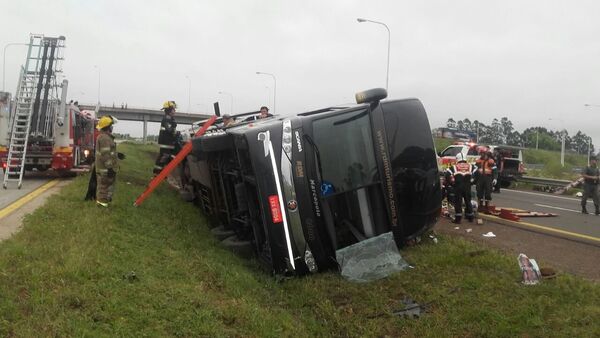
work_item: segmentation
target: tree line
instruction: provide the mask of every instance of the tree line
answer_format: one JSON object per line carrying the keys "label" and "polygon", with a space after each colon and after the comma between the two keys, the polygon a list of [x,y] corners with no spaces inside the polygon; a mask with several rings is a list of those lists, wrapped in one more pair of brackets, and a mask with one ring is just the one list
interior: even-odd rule
{"label": "tree line", "polygon": [[500,119],[494,118],[489,125],[476,120],[472,121],[467,118],[460,120],[449,118],[446,124],[448,128],[452,128],[462,132],[467,132],[477,135],[478,143],[499,144],[504,144],[521,147],[560,151],[562,146],[562,140],[563,134],[565,139],[565,149],[581,154],[588,154],[588,146],[594,154],[595,150],[593,142],[590,143],[590,137],[579,130],[571,137],[566,129],[560,130],[551,130],[544,127],[530,127],[520,132],[514,129],[512,122],[505,116]]}

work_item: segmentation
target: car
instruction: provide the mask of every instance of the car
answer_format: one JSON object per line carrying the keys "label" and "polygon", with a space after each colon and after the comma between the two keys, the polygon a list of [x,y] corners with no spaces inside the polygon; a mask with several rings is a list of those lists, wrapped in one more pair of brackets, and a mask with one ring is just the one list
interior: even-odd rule
{"label": "car", "polygon": [[216,226],[212,231],[225,245],[246,255],[256,255],[265,268],[277,275],[303,275],[337,268],[336,251],[391,231],[398,247],[402,247],[433,227],[441,212],[441,190],[434,146],[425,109],[419,99],[385,100],[387,93],[384,89],[373,89],[357,94],[357,104],[329,107],[288,116],[275,116],[264,119],[251,119],[258,111],[234,116],[239,122],[231,127],[219,127],[191,140],[193,149],[183,165],[185,189]]}

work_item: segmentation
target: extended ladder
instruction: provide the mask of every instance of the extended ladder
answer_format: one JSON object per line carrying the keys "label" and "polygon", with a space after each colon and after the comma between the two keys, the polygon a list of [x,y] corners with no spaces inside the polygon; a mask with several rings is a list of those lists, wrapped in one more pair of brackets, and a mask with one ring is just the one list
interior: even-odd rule
{"label": "extended ladder", "polygon": [[15,112],[11,121],[11,127],[9,147],[4,173],[3,184],[5,190],[10,182],[17,182],[17,188],[21,188],[30,131],[33,124],[34,131],[39,130],[40,120],[45,124],[46,130],[51,130],[53,126],[47,122],[49,116],[46,112],[48,108],[48,94],[54,90],[56,80],[55,75],[55,62],[62,59],[58,53],[59,49],[64,46],[64,38],[46,38],[42,35],[31,35],[25,64],[22,68],[15,98]]}

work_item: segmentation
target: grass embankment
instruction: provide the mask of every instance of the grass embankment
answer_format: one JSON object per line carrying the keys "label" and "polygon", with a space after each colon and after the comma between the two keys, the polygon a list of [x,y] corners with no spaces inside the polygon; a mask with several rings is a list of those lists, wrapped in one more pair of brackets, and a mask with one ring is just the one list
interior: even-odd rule
{"label": "grass embankment", "polygon": [[[256,262],[240,258],[221,248],[211,236],[197,209],[179,200],[176,192],[163,185],[140,207],[134,208],[131,203],[142,190],[150,175],[155,148],[122,144],[119,149],[128,155],[120,172],[113,206],[108,211],[83,200],[88,177],[79,177],[59,194],[50,198],[46,205],[27,217],[22,231],[0,245],[0,336],[7,336],[327,336],[518,336],[600,336],[600,289],[598,285],[565,275],[531,288],[520,284],[516,257],[508,257],[461,240],[442,237],[437,245],[430,242],[403,251],[403,255],[415,268],[394,275],[384,280],[366,284],[351,284],[334,273],[325,273],[279,282],[259,269]],[[428,306],[428,312],[419,319],[405,319],[390,314],[402,308],[401,301],[406,296]]]}

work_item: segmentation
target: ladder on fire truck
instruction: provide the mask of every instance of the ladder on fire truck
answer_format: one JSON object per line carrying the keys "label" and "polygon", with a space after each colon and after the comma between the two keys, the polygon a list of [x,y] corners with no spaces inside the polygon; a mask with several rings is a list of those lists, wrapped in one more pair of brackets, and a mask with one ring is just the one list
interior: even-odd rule
{"label": "ladder on fire truck", "polygon": [[21,188],[29,136],[32,120],[32,115],[37,114],[47,108],[48,91],[55,79],[55,71],[53,67],[60,58],[58,49],[64,46],[64,37],[54,38],[46,38],[42,35],[31,34],[26,60],[22,67],[15,97],[15,106],[14,115],[11,120],[10,140],[3,181],[3,188],[7,189],[9,182],[17,182],[17,188]]}

